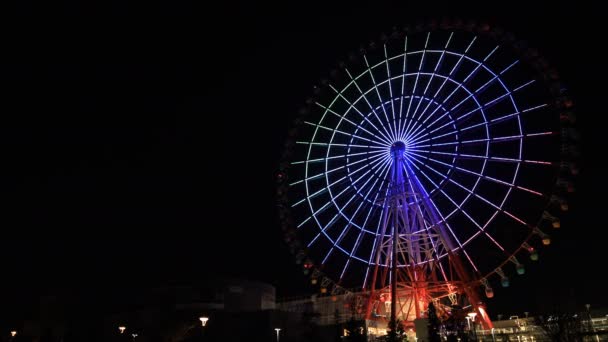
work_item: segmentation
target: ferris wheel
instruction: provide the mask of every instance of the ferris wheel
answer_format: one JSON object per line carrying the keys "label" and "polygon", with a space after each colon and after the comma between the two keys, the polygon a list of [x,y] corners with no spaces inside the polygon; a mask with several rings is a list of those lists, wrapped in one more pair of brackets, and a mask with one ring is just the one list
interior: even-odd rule
{"label": "ferris wheel", "polygon": [[568,210],[566,195],[574,190],[570,179],[579,172],[571,161],[577,136],[573,128],[572,104],[556,74],[539,54],[503,31],[485,25],[444,23],[396,31],[353,54],[316,87],[289,134],[278,178],[279,212],[288,242],[305,272],[315,269],[315,276],[324,275],[335,287],[360,289],[368,295],[367,315],[373,314],[373,302],[393,296],[392,318],[400,312],[403,319],[420,317],[428,304],[448,298],[454,303],[454,293],[462,293],[475,308],[480,301],[474,288],[481,286],[488,298],[494,297],[493,282],[508,288],[512,274],[524,275],[526,259],[538,260],[538,248],[551,242],[548,230],[560,227],[558,212]]}

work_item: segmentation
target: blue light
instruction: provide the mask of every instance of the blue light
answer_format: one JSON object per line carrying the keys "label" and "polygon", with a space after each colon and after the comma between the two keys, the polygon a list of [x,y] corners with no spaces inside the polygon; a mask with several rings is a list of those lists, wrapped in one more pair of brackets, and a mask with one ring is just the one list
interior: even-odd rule
{"label": "blue light", "polygon": [[[390,57],[387,42],[378,53],[379,60],[374,60],[371,54],[363,55],[363,70],[357,74],[345,67],[348,80],[344,86],[329,84],[328,90],[334,98],[328,103],[315,102],[315,108],[322,113],[321,118],[303,122],[315,132],[296,143],[308,151],[305,157],[291,163],[292,168],[304,171],[288,184],[297,191],[305,191],[305,198],[294,198],[292,206],[309,212],[299,219],[298,229],[317,229],[309,235],[308,248],[326,248],[319,252],[323,264],[335,261],[331,256],[342,252],[346,257],[345,262],[335,267],[340,280],[361,261],[366,268],[363,286],[369,283],[370,270],[377,265],[388,266],[391,261],[381,252],[392,228],[381,224],[388,214],[386,198],[391,194],[391,184],[394,180],[391,146],[398,142],[404,145],[397,148],[403,155],[404,189],[411,193],[407,200],[418,209],[411,213],[419,218],[413,233],[433,235],[436,230],[446,241],[431,237],[424,245],[431,256],[415,260],[420,265],[446,257],[447,250],[461,251],[472,269],[478,270],[476,263],[465,247],[477,238],[487,237],[498,250],[505,251],[504,241],[493,237],[487,228],[500,212],[523,225],[529,225],[515,213],[504,210],[513,189],[539,196],[544,194],[521,184],[518,178],[521,163],[539,168],[552,164],[548,161],[525,159],[523,153],[524,143],[534,143],[554,133],[549,131],[526,132],[522,120],[526,113],[544,108],[547,104],[528,104],[521,101],[518,92],[536,85],[534,80],[516,80],[518,60],[494,58],[500,46],[490,46],[482,56],[474,57],[480,49],[471,50],[478,37],[464,42],[452,44],[461,37],[451,32],[438,50],[428,48],[437,37],[428,33],[421,49],[412,51],[405,36],[402,53]],[[490,182],[506,188],[506,194],[492,201],[480,195]],[[507,173],[493,177],[486,175],[489,162],[511,163]],[[465,216],[464,222],[475,226],[472,236],[465,236],[460,227],[452,226],[458,213]],[[483,217],[469,207],[471,199],[478,199],[488,205],[489,218]],[[513,153],[499,156],[491,145],[513,141]],[[513,128],[504,129],[496,124],[512,119]],[[441,261],[438,265],[445,282],[447,277]],[[451,51],[452,46],[467,46],[464,51]],[[407,63],[410,57],[419,58],[415,63]],[[317,244],[320,238],[330,244]],[[460,179],[464,174],[471,182]],[[509,62],[498,67],[503,59]]]}

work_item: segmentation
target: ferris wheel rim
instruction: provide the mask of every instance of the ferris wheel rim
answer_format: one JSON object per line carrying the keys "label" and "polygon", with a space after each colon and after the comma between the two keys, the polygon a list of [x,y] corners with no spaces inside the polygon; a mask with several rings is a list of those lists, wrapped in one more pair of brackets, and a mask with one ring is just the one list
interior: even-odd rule
{"label": "ferris wheel rim", "polygon": [[[520,167],[522,164],[535,164],[554,165],[550,162],[546,162],[541,160],[527,160],[522,155],[522,147],[526,138],[548,134],[553,132],[525,132],[522,127],[521,119],[521,115],[549,105],[545,103],[532,106],[519,106],[518,102],[514,99],[514,93],[522,89],[536,81],[534,79],[528,82],[513,86],[514,85],[507,86],[498,76],[497,78],[498,82],[507,93],[485,104],[480,104],[474,96],[472,97],[479,107],[473,111],[480,110],[484,119],[483,125],[487,134],[484,141],[486,154],[485,156],[467,155],[456,154],[452,156],[452,164],[449,169],[448,174],[450,176],[456,172],[471,173],[476,176],[475,184],[467,191],[469,192],[466,196],[457,206],[458,207],[440,220],[446,224],[448,219],[458,211],[466,213],[461,207],[465,205],[469,199],[476,197],[483,199],[476,192],[477,187],[482,179],[503,184],[509,187],[505,195],[498,205],[494,205],[491,201],[485,200],[488,204],[493,205],[496,209],[489,220],[484,225],[485,228],[498,214],[503,213],[529,228],[534,225],[525,222],[513,214],[503,209],[513,190],[519,190],[540,196],[545,196],[539,191],[527,188],[517,183]],[[393,104],[394,101],[399,101],[401,105],[407,97],[425,97],[414,94],[399,98],[391,97],[391,99],[383,102],[379,105],[372,107],[370,111],[358,121],[352,121],[354,128],[353,134],[366,130],[372,131],[372,136],[362,140],[371,140],[368,142],[378,146],[375,149],[380,150],[384,147],[385,153],[387,149],[386,143],[401,141],[408,136],[404,134],[399,134],[395,131],[391,133],[390,128],[383,132],[379,130],[375,132],[368,127],[366,129],[364,124],[373,122],[373,118],[374,112],[381,108],[386,109],[384,106],[389,103]],[[368,152],[358,152],[354,149],[364,146],[352,143],[357,139],[354,135],[350,137],[350,142],[346,144],[332,144],[339,128],[343,121],[351,110],[356,110],[355,104],[365,98],[366,94],[373,92],[374,88],[370,88],[360,95],[353,103],[349,103],[349,107],[347,111],[343,113],[342,117],[333,129],[325,154],[324,162],[326,171],[328,169],[328,161],[333,160],[339,160],[339,156],[330,154],[332,148],[337,148],[346,149],[345,153],[340,157],[347,159],[346,165],[349,172],[349,179],[351,183],[355,183],[350,172],[349,158],[366,154],[373,154],[380,155],[382,151]],[[371,262],[352,254],[354,254],[355,249],[349,251],[343,248],[338,244],[337,239],[331,237],[325,232],[324,225],[318,221],[314,213],[315,209],[312,205],[307,181],[308,173],[306,173],[307,177],[303,180],[306,185],[307,194],[304,200],[308,202],[310,209],[313,214],[297,226],[298,229],[312,217],[317,222],[318,226],[322,228],[318,235],[309,243],[307,247],[311,246],[319,236],[319,234],[325,236],[332,244],[332,249],[336,249],[348,256],[348,260],[353,259],[369,264]],[[502,158],[492,157],[488,154],[490,143],[494,140],[505,140],[509,138],[519,141],[519,151],[518,158]],[[506,95],[515,109],[515,111],[502,117],[491,119],[486,119],[484,111],[484,107],[490,103]],[[489,161],[511,163],[515,165],[515,171],[510,182],[495,178],[485,174],[485,166]],[[497,137],[493,136],[489,133],[488,128],[494,121],[507,120],[513,118],[517,121],[519,132],[518,136],[506,137]],[[405,59],[408,56],[427,53],[439,53],[459,56],[463,59],[475,63],[481,68],[496,76],[498,75],[483,63],[487,58],[482,61],[477,60],[462,53],[444,50],[430,50],[424,51],[424,50],[405,52],[399,55],[392,56],[390,60],[401,57]],[[370,66],[365,55],[363,59],[366,59],[367,69],[354,78],[349,74],[351,81],[340,90],[336,89],[330,82],[329,88],[337,94],[334,100],[338,99],[347,88],[356,84],[356,80],[366,74],[372,74],[374,69],[383,67],[384,66],[388,67],[389,58]],[[455,166],[456,160],[460,158],[475,158],[478,157],[485,157],[481,170],[477,172],[460,167]],[[436,171],[427,165],[418,161],[421,157],[419,152],[428,152],[430,151],[410,151],[411,165],[421,174],[430,179],[421,169],[427,167],[427,172]],[[419,71],[401,75],[393,76],[379,82],[376,86],[380,86],[387,83],[390,86],[392,80],[414,76],[415,74],[433,77],[444,77],[448,81],[449,76],[434,73],[424,73]],[[326,187],[331,199],[338,211],[346,219],[350,218],[342,213],[348,203],[341,208],[336,202],[331,188],[332,186],[327,172],[325,172],[324,178]],[[461,249],[466,255],[465,246],[482,234],[488,235],[482,227],[461,244],[458,240],[458,246],[455,250]],[[294,162],[307,165],[312,162],[318,162],[318,158],[311,157],[311,153],[314,143],[314,134],[308,145],[308,153],[305,160]],[[441,190],[442,184],[447,184],[455,181],[450,179],[444,178],[439,185],[427,191],[429,197],[434,193],[437,197]],[[323,117],[317,123],[323,122],[323,118],[330,113],[333,102],[328,105],[324,105],[318,102],[314,102],[314,104],[324,109]],[[375,234],[372,229],[367,229],[352,222],[352,226],[356,227],[361,234],[371,234],[378,235],[377,230]],[[384,158],[384,164],[381,164],[382,160],[375,162],[382,174],[388,171],[386,165],[386,158]],[[370,188],[366,195],[360,194],[366,201],[373,187]],[[429,98],[429,103],[434,102],[439,102],[434,98]],[[463,142],[456,138],[456,143],[457,147]],[[497,45],[491,52],[488,57],[494,53],[498,47]],[[517,61],[507,67],[506,71],[518,62]],[[445,257],[448,253],[443,253],[439,258]],[[315,129],[315,134],[320,129],[318,125]],[[451,82],[457,83],[458,81],[449,78]],[[431,202],[440,213],[442,212],[436,207],[434,202]],[[412,128],[416,134],[416,124]],[[467,255],[468,258],[475,269],[476,267]],[[440,164],[440,160],[435,160],[436,164]],[[524,239],[524,243],[528,241],[530,237]],[[472,222],[476,224],[475,220],[471,219]],[[469,89],[465,89],[472,95]],[[349,70],[345,66],[344,70]],[[374,91],[379,91],[377,87]],[[424,115],[424,110],[420,115]],[[376,158],[381,159],[381,155]],[[501,266],[509,260],[507,259]],[[422,103],[421,99],[418,104]],[[355,244],[355,248],[359,240]],[[325,260],[321,263],[325,264]],[[367,148],[370,148],[369,143]],[[471,43],[475,41],[476,37]]]}

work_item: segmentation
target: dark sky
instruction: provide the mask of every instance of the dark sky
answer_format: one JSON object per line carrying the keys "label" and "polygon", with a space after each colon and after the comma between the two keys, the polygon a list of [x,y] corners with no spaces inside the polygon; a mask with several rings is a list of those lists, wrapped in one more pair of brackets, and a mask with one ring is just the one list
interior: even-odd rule
{"label": "dark sky", "polygon": [[600,11],[573,0],[533,6],[531,1],[487,4],[381,2],[365,5],[303,1],[263,5],[227,2],[220,7],[185,1],[142,2],[110,1],[98,6],[72,1],[38,7],[31,0],[9,7],[0,35],[0,70],[1,92],[0,139],[2,150],[0,264],[5,296],[19,298],[68,289],[99,291],[204,279],[220,275],[234,275],[268,281],[277,285],[280,296],[302,293],[309,287],[283,242],[274,211],[274,175],[289,123],[316,83],[349,52],[394,27],[442,16],[479,19],[498,24],[534,45],[556,67],[576,100],[583,137],[582,174],[563,227],[537,265],[530,266],[525,277],[513,281],[510,290],[499,290],[491,304],[499,311],[532,311],[558,297],[573,296],[579,304],[608,305],[602,293],[605,264],[602,215],[606,190],[602,166],[605,144],[601,138],[602,86],[606,68],[600,49],[604,47]]}

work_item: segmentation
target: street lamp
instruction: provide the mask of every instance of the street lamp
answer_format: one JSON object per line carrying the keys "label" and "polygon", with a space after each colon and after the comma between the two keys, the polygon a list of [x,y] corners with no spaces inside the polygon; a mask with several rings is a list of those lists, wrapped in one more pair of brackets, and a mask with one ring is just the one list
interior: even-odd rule
{"label": "street lamp", "polygon": [[205,316],[199,318],[199,320],[200,320],[203,327],[205,327],[209,319],[208,317],[203,317]]}
{"label": "street lamp", "polygon": [[135,340],[138,336],[138,334],[136,333],[134,333],[131,335],[133,339],[134,342]]}
{"label": "street lamp", "polygon": [[126,329],[126,327],[124,326],[119,326],[118,328],[120,332],[120,334],[123,334]]}
{"label": "street lamp", "polygon": [[278,328],[273,329],[276,331],[277,342],[279,342],[280,336],[279,337],[280,331],[282,329]]}
{"label": "street lamp", "polygon": [[12,331],[10,332],[11,336],[11,337],[15,337],[17,335],[17,331]]}
{"label": "street lamp", "polygon": [[[470,312],[466,315],[471,318],[470,319],[472,322],[473,320],[473,332],[475,340],[477,340],[476,330],[475,325],[475,318],[477,314],[476,312]],[[469,329],[471,329],[470,325],[469,324]]]}

